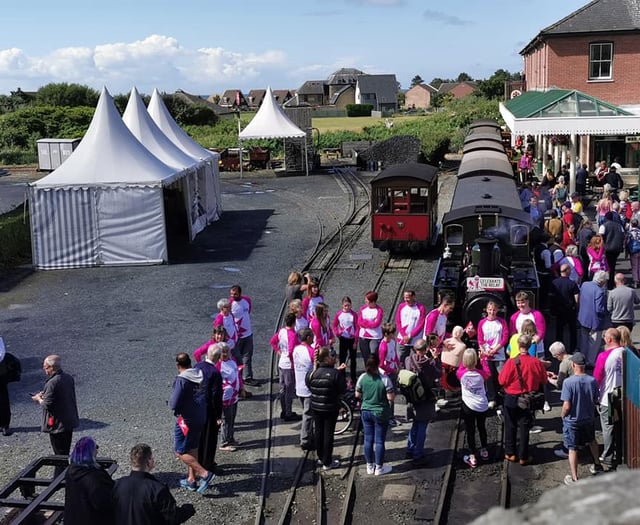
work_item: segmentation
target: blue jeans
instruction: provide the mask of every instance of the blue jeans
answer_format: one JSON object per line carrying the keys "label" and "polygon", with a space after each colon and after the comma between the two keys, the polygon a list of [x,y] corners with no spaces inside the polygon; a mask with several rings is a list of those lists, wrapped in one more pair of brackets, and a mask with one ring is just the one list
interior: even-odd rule
{"label": "blue jeans", "polygon": [[381,466],[384,464],[385,449],[385,439],[388,426],[388,419],[379,417],[372,412],[364,409],[361,413],[361,418],[363,426],[364,442],[364,452],[366,463]]}
{"label": "blue jeans", "polygon": [[414,419],[408,436],[407,449],[407,453],[412,455],[414,460],[418,460],[424,458],[424,445],[426,440],[426,436],[428,424],[428,421],[418,421]]}

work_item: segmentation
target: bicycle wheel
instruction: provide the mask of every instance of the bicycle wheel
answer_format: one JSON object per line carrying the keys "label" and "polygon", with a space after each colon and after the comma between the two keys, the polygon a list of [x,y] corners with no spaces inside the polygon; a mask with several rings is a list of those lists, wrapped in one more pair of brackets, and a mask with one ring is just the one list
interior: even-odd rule
{"label": "bicycle wheel", "polygon": [[351,425],[353,418],[353,413],[351,408],[347,402],[343,398],[340,401],[340,406],[334,434],[339,435],[343,433],[349,429]]}

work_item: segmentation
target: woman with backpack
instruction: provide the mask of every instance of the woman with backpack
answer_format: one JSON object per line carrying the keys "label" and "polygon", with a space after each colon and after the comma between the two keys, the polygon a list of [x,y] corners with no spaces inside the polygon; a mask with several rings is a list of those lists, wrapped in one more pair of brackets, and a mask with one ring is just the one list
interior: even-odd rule
{"label": "woman with backpack", "polygon": [[428,423],[435,418],[436,409],[435,404],[436,400],[431,388],[442,373],[442,366],[436,349],[429,350],[426,339],[419,339],[414,346],[414,352],[405,359],[405,370],[417,375],[423,394],[421,399],[413,392],[417,390],[407,391],[401,387],[401,391],[407,400],[408,412],[412,412],[413,422],[408,436],[406,456],[413,460],[414,466],[425,466],[424,447]]}
{"label": "woman with backpack", "polygon": [[640,231],[638,219],[634,218],[630,221],[630,227],[626,234],[626,249],[629,255],[631,265],[633,282],[636,289],[640,286]]}

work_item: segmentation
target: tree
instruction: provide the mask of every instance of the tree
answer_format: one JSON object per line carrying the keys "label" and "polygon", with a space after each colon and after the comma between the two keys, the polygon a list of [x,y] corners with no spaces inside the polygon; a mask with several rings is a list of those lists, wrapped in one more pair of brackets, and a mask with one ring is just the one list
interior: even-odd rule
{"label": "tree", "polygon": [[217,122],[218,118],[212,109],[203,104],[196,104],[190,103],[179,97],[172,95],[164,95],[163,100],[169,111],[172,116],[180,126],[191,125],[213,125]]}
{"label": "tree", "polygon": [[411,87],[413,87],[417,85],[423,84],[424,82],[421,76],[419,75],[415,75],[411,81]]}
{"label": "tree", "polygon": [[99,96],[97,91],[85,85],[61,83],[51,83],[42,87],[36,92],[35,101],[37,105],[43,106],[74,107],[83,106],[94,107],[97,103]]}
{"label": "tree", "polygon": [[444,83],[449,83],[454,81],[450,79],[444,79],[437,77],[430,82],[430,85],[436,89],[440,89],[438,88]]}
{"label": "tree", "polygon": [[473,78],[465,72],[463,72],[459,74],[456,80],[456,82],[460,82],[473,81]]}
{"label": "tree", "polygon": [[490,99],[499,99],[504,97],[505,82],[511,80],[516,80],[521,76],[519,73],[512,75],[508,70],[498,69],[490,78],[480,81],[478,85],[478,93],[485,98]]}

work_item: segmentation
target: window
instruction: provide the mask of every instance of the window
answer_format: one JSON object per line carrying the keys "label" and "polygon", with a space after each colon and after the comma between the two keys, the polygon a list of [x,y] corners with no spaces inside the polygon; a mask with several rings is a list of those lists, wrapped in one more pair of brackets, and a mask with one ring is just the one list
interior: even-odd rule
{"label": "window", "polygon": [[612,79],[613,43],[595,43],[590,45],[589,76],[589,80],[599,80]]}

